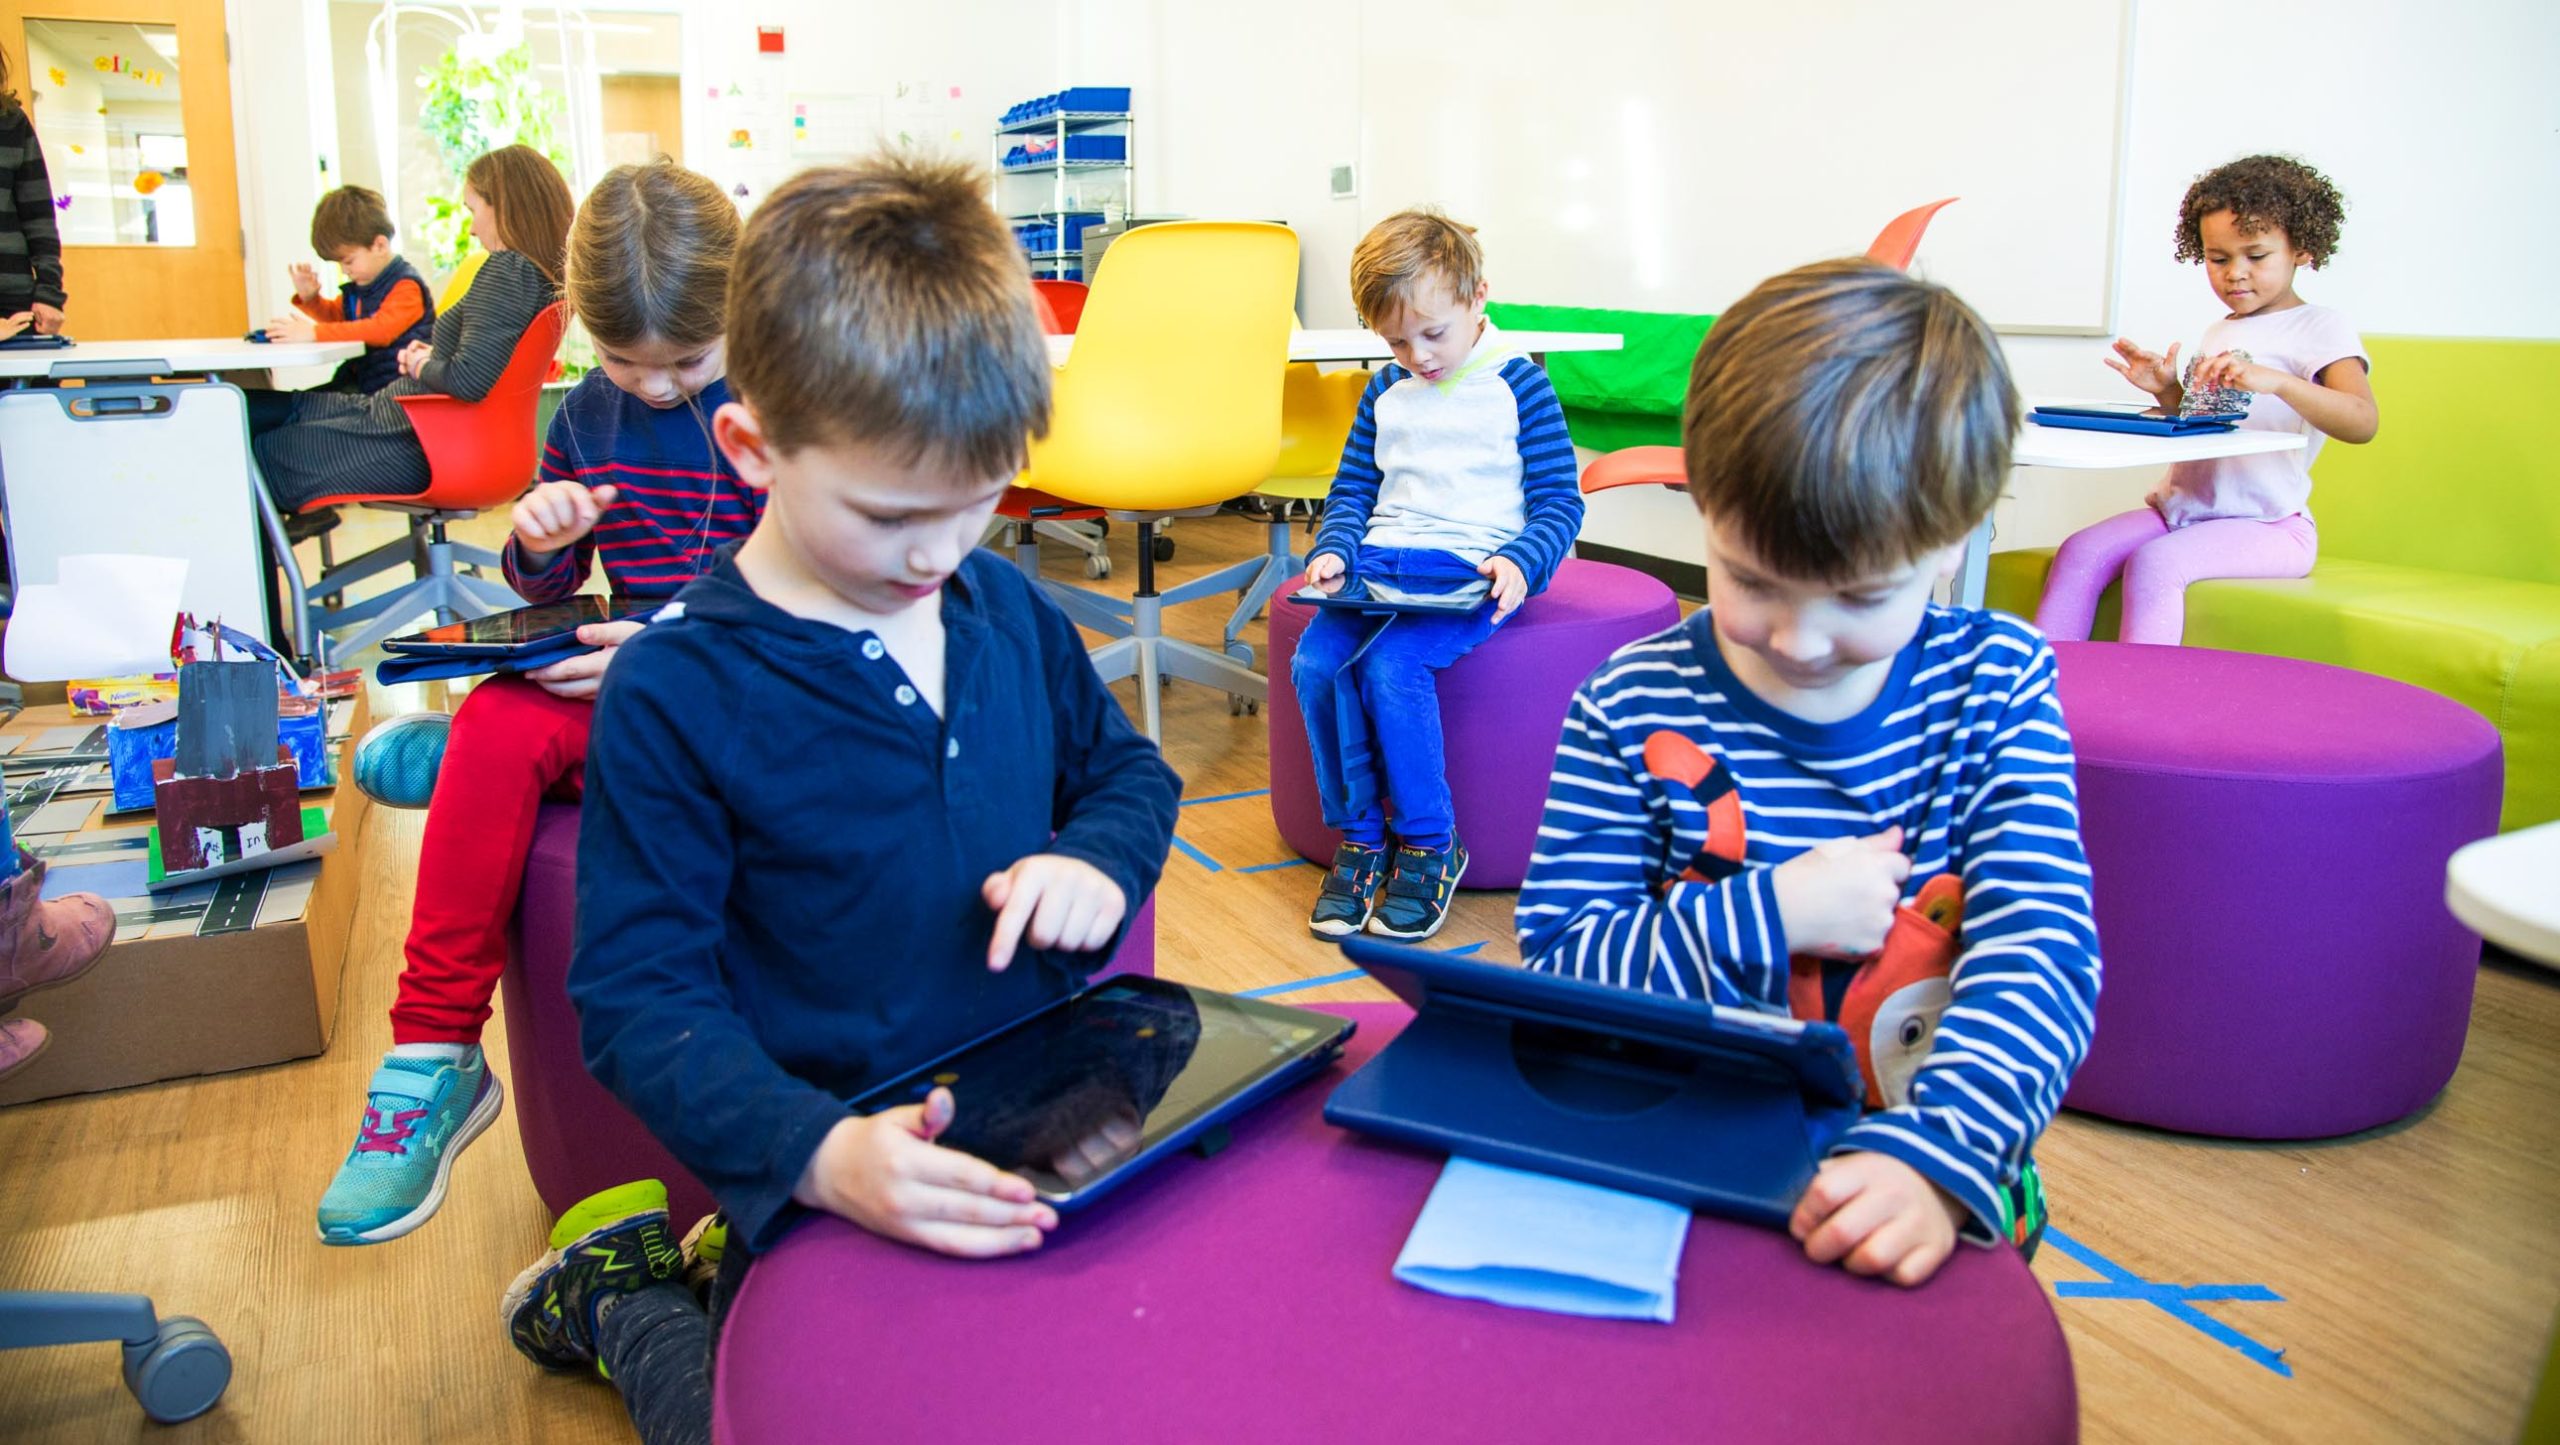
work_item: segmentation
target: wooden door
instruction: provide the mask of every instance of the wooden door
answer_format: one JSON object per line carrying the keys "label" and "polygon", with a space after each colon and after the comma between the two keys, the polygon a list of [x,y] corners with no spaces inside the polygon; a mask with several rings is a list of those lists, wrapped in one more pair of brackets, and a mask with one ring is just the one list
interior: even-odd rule
{"label": "wooden door", "polygon": [[63,238],[66,333],[83,340],[238,336],[248,325],[223,0],[0,0],[0,46],[7,54],[11,89],[28,105],[45,155]]}

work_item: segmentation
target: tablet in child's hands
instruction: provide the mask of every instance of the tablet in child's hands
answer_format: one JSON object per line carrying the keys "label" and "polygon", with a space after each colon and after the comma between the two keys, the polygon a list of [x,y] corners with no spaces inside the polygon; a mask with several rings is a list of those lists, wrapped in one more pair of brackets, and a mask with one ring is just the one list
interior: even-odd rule
{"label": "tablet in child's hands", "polygon": [[582,593],[562,601],[536,604],[504,612],[430,628],[418,633],[386,640],[382,646],[389,653],[500,656],[571,632],[590,623],[648,617],[667,604],[664,598],[610,598]]}

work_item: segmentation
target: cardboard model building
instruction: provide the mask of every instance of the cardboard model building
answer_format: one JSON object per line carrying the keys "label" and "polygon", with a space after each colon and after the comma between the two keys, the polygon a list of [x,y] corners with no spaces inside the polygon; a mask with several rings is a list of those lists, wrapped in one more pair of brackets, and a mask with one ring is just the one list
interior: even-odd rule
{"label": "cardboard model building", "polygon": [[276,669],[266,661],[189,661],[180,666],[176,756],[154,761],[155,801],[163,858],[170,874],[236,863],[304,840],[297,767],[290,751],[280,743]]}

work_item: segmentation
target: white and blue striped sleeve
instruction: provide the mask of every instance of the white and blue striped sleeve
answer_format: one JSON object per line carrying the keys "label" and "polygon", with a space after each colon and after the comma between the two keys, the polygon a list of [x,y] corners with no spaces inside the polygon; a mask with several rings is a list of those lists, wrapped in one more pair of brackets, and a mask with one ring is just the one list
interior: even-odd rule
{"label": "white and blue striped sleeve", "polygon": [[2002,1186],[2016,1179],[2034,1142],[2050,1123],[2090,1041],[2100,973],[2087,863],[2080,834],[2072,746],[2055,690],[2054,653],[2039,641],[1991,729],[1978,785],[1957,807],[1965,907],[1951,996],[1928,1054],[1913,1077],[1908,1104],[1871,1114],[1849,1130],[1836,1150],[1881,1151],[1907,1163],[1964,1204],[1980,1227],[1965,1232],[1979,1243],[1998,1238],[2006,1218]]}
{"label": "white and blue striped sleeve", "polygon": [[1608,716],[1597,692],[1613,672],[1606,668],[1576,692],[1567,712],[1536,845],[1514,920],[1524,961],[1532,969],[1727,1005],[1784,1011],[1788,968],[1786,942],[1768,867],[1752,867],[1718,884],[1672,880],[1707,833],[1704,812],[1680,790],[1668,790],[1640,769],[1642,739],[1626,737]]}
{"label": "white and blue striped sleeve", "polygon": [[1512,390],[1518,413],[1517,449],[1521,464],[1525,522],[1523,531],[1496,551],[1520,567],[1533,595],[1545,589],[1579,534],[1585,511],[1575,454],[1561,404],[1546,372],[1527,357],[1515,357],[1499,373]]}
{"label": "white and blue striped sleeve", "polygon": [[1322,521],[1308,552],[1309,560],[1328,551],[1343,558],[1346,574],[1356,573],[1362,544],[1383,482],[1383,474],[1374,457],[1377,437],[1376,404],[1382,393],[1406,373],[1392,363],[1377,372],[1363,392],[1332,483],[1324,501]]}

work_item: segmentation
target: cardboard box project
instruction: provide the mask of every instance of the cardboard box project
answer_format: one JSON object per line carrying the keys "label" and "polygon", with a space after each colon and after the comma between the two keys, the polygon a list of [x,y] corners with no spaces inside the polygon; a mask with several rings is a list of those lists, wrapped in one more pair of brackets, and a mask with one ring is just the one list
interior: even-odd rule
{"label": "cardboard box project", "polygon": [[[335,1031],[341,973],[357,908],[368,801],[353,787],[303,796],[327,811],[336,847],[320,858],[152,893],[147,888],[150,816],[108,817],[112,783],[102,761],[31,772],[22,764],[47,752],[103,753],[102,724],[50,706],[31,708],[0,731],[0,754],[12,759],[8,790],[16,841],[48,864],[47,895],[93,890],[111,899],[119,918],[116,940],[91,972],[72,983],[31,996],[16,1010],[48,1025],[52,1045],[34,1063],[0,1084],[0,1105],[264,1065],[322,1053]],[[352,741],[367,725],[361,696],[333,708],[329,733],[339,738],[337,777],[347,777]]]}

